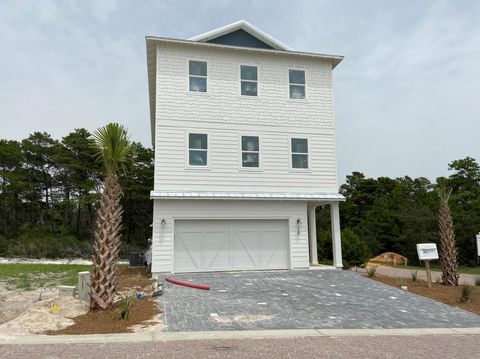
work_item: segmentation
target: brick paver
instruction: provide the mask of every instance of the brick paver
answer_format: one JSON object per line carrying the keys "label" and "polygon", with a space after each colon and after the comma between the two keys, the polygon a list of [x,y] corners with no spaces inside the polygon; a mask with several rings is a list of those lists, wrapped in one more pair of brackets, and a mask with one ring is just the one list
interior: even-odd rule
{"label": "brick paver", "polygon": [[212,286],[210,292],[188,288],[166,283],[162,301],[164,308],[163,320],[166,324],[166,331],[204,331],[274,329],[304,329],[319,328],[323,329],[348,328],[438,328],[479,327],[480,319],[478,315],[389,286],[365,278],[356,273],[338,270],[310,271],[288,271],[180,274],[174,278]]}
{"label": "brick paver", "polygon": [[478,343],[480,336],[476,335],[441,335],[439,336],[391,336],[369,337],[320,337],[277,339],[245,339],[161,342],[92,344],[18,345],[0,345],[0,358],[27,358],[31,359],[44,358],[60,358],[64,359],[77,358],[180,358],[184,359],[197,358],[253,358],[257,359],[270,358],[345,358],[354,359],[358,358],[383,359],[445,358],[468,359],[479,358]]}

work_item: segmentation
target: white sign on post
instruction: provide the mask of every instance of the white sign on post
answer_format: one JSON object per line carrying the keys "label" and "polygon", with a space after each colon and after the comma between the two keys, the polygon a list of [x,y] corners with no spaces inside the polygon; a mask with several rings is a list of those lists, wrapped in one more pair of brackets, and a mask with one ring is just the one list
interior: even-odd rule
{"label": "white sign on post", "polygon": [[421,243],[417,244],[417,251],[419,259],[420,260],[435,260],[439,258],[438,253],[437,247],[435,243]]}
{"label": "white sign on post", "polygon": [[477,254],[480,258],[480,233],[476,236],[477,248]]}

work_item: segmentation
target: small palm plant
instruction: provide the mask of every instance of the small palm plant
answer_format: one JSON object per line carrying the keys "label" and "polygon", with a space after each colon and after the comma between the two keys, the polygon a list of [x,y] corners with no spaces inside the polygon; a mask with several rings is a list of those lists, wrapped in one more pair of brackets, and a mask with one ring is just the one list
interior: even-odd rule
{"label": "small palm plant", "polygon": [[452,191],[442,186],[439,190],[440,204],[438,221],[439,225],[440,247],[440,261],[442,269],[442,283],[445,285],[458,286],[459,274],[458,270],[457,251],[455,243],[455,236],[453,222],[448,202]]}
{"label": "small palm plant", "polygon": [[122,190],[119,181],[119,174],[125,171],[131,148],[129,139],[126,129],[119,124],[111,123],[95,131],[93,135],[98,158],[102,160],[104,167],[103,191],[97,213],[94,247],[93,262],[94,268],[91,275],[91,293],[90,310],[106,309],[112,306],[116,291],[117,278],[116,273],[116,267],[119,257],[119,252],[122,224],[122,216],[123,210],[120,202],[122,194]]}

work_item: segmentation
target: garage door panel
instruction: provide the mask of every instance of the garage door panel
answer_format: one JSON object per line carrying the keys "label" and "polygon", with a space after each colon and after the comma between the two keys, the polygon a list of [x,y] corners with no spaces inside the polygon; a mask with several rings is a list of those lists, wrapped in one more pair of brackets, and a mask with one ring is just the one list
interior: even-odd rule
{"label": "garage door panel", "polygon": [[253,269],[258,268],[259,264],[259,252],[258,248],[259,236],[258,231],[242,231],[237,229],[231,232],[232,244],[232,264],[234,268],[243,269]]}
{"label": "garage door panel", "polygon": [[231,248],[228,234],[229,226],[226,224],[219,225],[215,223],[212,224],[208,223],[206,225],[205,238],[208,239],[204,241],[204,252],[203,256],[204,262],[204,271],[227,270],[231,268]]}
{"label": "garage door panel", "polygon": [[175,254],[174,271],[179,272],[214,271],[266,269],[288,269],[288,220],[206,220],[200,221],[181,220],[176,221],[174,249]]}
{"label": "garage door panel", "polygon": [[263,268],[282,268],[288,266],[287,258],[286,254],[288,250],[287,246],[288,240],[287,242],[286,234],[285,230],[265,230],[261,232],[262,241],[260,242],[261,250],[261,260]]}
{"label": "garage door panel", "polygon": [[175,239],[174,262],[175,263],[176,271],[202,271],[202,244],[201,239],[203,232],[201,224],[194,224],[188,223],[182,231],[181,233],[175,233]]}

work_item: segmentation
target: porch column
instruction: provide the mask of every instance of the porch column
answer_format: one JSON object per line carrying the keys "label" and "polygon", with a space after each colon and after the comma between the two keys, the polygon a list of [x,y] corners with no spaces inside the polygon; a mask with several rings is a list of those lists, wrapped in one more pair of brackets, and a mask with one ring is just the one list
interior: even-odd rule
{"label": "porch column", "polygon": [[334,267],[339,268],[343,268],[342,259],[341,236],[340,224],[339,209],[339,202],[332,202],[330,205],[331,222],[332,230],[332,235],[333,257],[333,261]]}
{"label": "porch column", "polygon": [[309,224],[309,229],[310,251],[310,264],[314,265],[318,264],[317,240],[316,221],[316,206],[312,206],[308,208]]}

